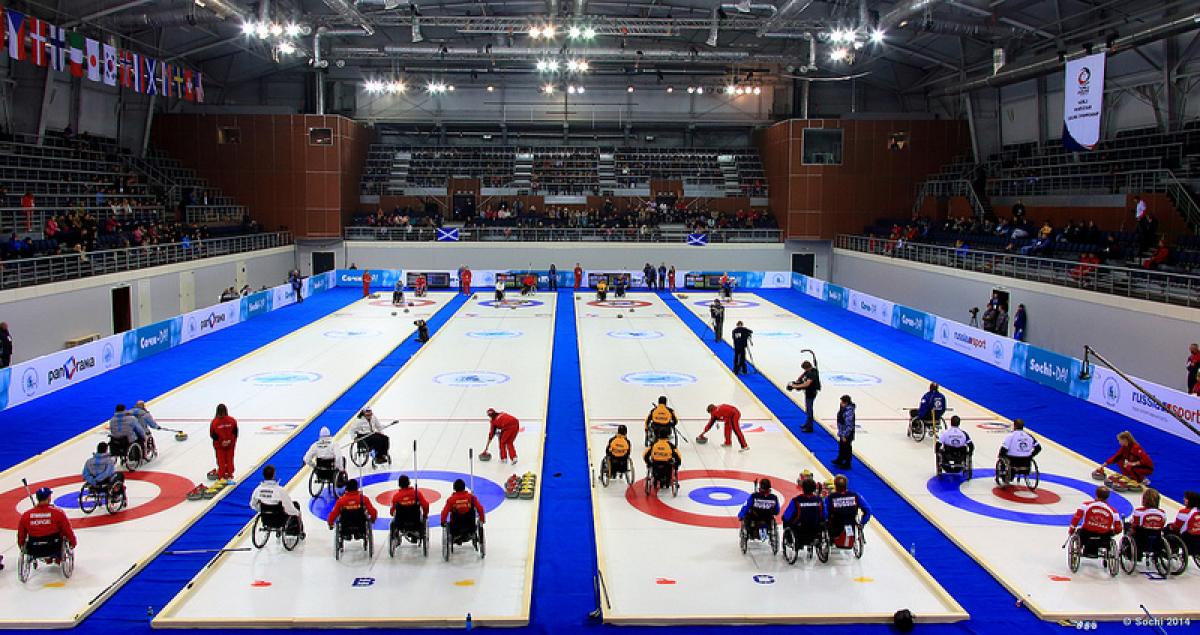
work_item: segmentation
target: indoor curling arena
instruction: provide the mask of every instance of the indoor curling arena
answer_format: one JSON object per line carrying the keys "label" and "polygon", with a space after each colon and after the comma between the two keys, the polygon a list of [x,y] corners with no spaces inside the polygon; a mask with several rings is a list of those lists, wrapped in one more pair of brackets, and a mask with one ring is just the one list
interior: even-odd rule
{"label": "indoor curling arena", "polygon": [[1040,635],[1072,631],[1200,633],[1200,301],[1200,14],[1195,4],[1176,0],[482,0],[0,0],[0,630],[142,635],[169,630],[427,633],[481,629],[524,634],[596,633]]}

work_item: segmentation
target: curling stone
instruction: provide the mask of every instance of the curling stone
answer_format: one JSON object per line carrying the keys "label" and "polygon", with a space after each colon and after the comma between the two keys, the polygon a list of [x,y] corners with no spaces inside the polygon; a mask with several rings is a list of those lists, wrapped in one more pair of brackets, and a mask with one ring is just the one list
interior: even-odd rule
{"label": "curling stone", "polygon": [[406,308],[402,311],[405,313],[409,313],[409,309]]}
{"label": "curling stone", "polygon": [[702,436],[698,436],[695,440],[697,444],[705,444],[709,441],[706,437]]}
{"label": "curling stone", "polygon": [[623,318],[623,314],[618,314],[617,317],[618,319]]}
{"label": "curling stone", "polygon": [[631,313],[635,312],[635,310],[634,308],[630,308],[629,311]]}
{"label": "curling stone", "polygon": [[1092,479],[1099,481],[1103,481],[1107,479],[1103,468],[1099,468],[1091,473]]}
{"label": "curling stone", "polygon": [[397,312],[396,311],[392,311],[391,314],[392,317],[397,316]]}
{"label": "curling stone", "polygon": [[484,451],[479,453],[478,457],[480,461],[485,462],[490,461],[492,457],[491,453],[487,451]]}
{"label": "curling stone", "polygon": [[188,440],[188,434],[184,432],[180,431],[176,431],[174,437],[176,441],[184,442]]}

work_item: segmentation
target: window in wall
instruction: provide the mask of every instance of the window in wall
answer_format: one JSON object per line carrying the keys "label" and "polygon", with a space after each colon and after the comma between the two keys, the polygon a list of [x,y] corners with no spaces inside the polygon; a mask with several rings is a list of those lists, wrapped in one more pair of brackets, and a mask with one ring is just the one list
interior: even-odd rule
{"label": "window in wall", "polygon": [[803,142],[802,163],[808,165],[840,165],[842,161],[842,151],[843,131],[839,129],[824,129],[808,128],[803,131]]}
{"label": "window in wall", "polygon": [[310,145],[321,146],[330,146],[334,145],[334,138],[331,128],[311,128],[309,131],[309,141]]}
{"label": "window in wall", "polygon": [[218,129],[218,144],[240,144],[240,128],[234,127],[222,127]]}

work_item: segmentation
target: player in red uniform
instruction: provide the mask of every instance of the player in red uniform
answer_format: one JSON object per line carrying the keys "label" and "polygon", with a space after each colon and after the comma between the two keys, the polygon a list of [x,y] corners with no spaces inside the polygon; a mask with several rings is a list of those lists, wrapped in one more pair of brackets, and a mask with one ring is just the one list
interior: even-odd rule
{"label": "player in red uniform", "polygon": [[464,295],[471,296],[472,271],[465,265],[460,270],[460,285],[461,293]]}
{"label": "player in red uniform", "polygon": [[697,437],[697,441],[702,443],[706,441],[705,435],[718,419],[725,424],[724,433],[725,437],[724,446],[731,446],[731,434],[735,433],[743,452],[750,449],[740,428],[740,411],[734,406],[727,404],[715,405],[709,404],[706,409],[710,415],[710,419],[701,434]]}
{"label": "player in red uniform", "polygon": [[510,456],[513,465],[517,463],[517,455],[514,443],[519,430],[520,421],[510,414],[489,408],[487,412],[490,422],[489,436],[499,436],[498,440],[501,462],[505,463]]}
{"label": "player in red uniform", "polygon": [[1142,501],[1142,506],[1135,509],[1128,520],[1126,531],[1132,534],[1139,553],[1144,553],[1150,551],[1156,547],[1162,539],[1163,532],[1167,525],[1167,517],[1164,511],[1159,508],[1161,496],[1154,488],[1148,488],[1143,492]]}
{"label": "player in red uniform", "polygon": [[1077,509],[1070,523],[1069,534],[1074,534],[1078,528],[1086,551],[1092,551],[1104,541],[1121,532],[1122,525],[1120,516],[1112,506],[1107,503],[1111,490],[1105,486],[1100,486],[1096,490],[1094,499],[1083,504]]}
{"label": "player in red uniform", "polygon": [[576,263],[574,270],[574,290],[579,291],[581,287],[583,275],[583,270],[580,265],[580,263]]}
{"label": "player in red uniform", "polygon": [[469,527],[465,524],[472,520],[476,520],[482,525],[485,521],[485,511],[481,503],[472,493],[467,491],[465,482],[461,479],[456,479],[453,484],[453,494],[448,497],[441,513],[441,522],[442,526],[450,525],[452,533],[474,529],[473,523]]}
{"label": "player in red uniform", "polygon": [[419,274],[415,280],[414,287],[414,295],[417,297],[425,297],[427,290],[427,280],[425,274]]}
{"label": "player in red uniform", "polygon": [[1106,465],[1112,464],[1117,466],[1123,475],[1145,485],[1149,485],[1148,477],[1154,470],[1153,462],[1140,444],[1137,443],[1129,431],[1123,431],[1117,435],[1119,446],[1116,452],[1101,465],[1100,470]]}
{"label": "player in red uniform", "polygon": [[64,512],[50,502],[51,496],[51,489],[43,487],[36,492],[37,503],[34,507],[23,513],[19,521],[17,537],[17,545],[23,549],[28,539],[50,539],[58,537],[66,539],[73,549],[77,544],[77,540],[68,518]]}
{"label": "player in red uniform", "polygon": [[1195,554],[1200,548],[1200,492],[1189,491],[1184,494],[1185,507],[1180,509],[1170,527],[1171,531],[1178,533],[1183,540],[1190,554]]}
{"label": "player in red uniform", "polygon": [[363,292],[363,297],[369,297],[370,293],[370,286],[372,279],[372,277],[369,271],[364,270],[362,278]]}
{"label": "player in red uniform", "polygon": [[342,512],[346,511],[364,509],[369,526],[377,519],[377,511],[369,498],[360,492],[357,479],[351,479],[347,482],[345,492],[338,499],[328,515],[327,520],[329,528],[333,529]]}
{"label": "player in red uniform", "polygon": [[210,436],[212,440],[217,464],[216,477],[227,481],[233,479],[235,470],[234,465],[235,448],[238,436],[238,428],[237,421],[228,414],[228,410],[226,404],[219,404],[216,409],[216,414],[210,425]]}

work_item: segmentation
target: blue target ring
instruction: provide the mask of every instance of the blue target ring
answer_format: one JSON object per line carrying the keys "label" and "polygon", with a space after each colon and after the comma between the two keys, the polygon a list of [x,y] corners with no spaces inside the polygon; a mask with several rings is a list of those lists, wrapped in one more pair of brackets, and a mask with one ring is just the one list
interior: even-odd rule
{"label": "blue target ring", "polygon": [[[498,484],[490,480],[478,476],[474,478],[475,487],[474,494],[489,514],[506,500],[504,489]],[[462,479],[470,485],[471,478],[470,474],[447,471],[424,470],[415,472],[403,472],[419,484],[423,481],[435,481],[452,483],[457,479]],[[326,488],[320,497],[312,499],[309,504],[309,511],[325,522],[336,501]],[[382,472],[367,475],[359,479],[360,491],[369,486],[381,483],[395,484],[402,472]],[[388,531],[391,521],[388,509],[381,509],[377,506],[379,515],[372,527],[378,531]],[[428,525],[435,528],[440,525],[440,510],[431,505]],[[372,495],[363,494],[366,498],[373,499]]]}
{"label": "blue target ring", "polygon": [[[748,308],[759,307],[760,303],[751,301],[732,299],[734,300],[723,301],[722,304],[725,308],[730,309]],[[694,306],[709,307],[712,305],[713,300],[704,300],[702,301],[694,302]]]}
{"label": "blue target ring", "polygon": [[744,504],[749,495],[749,492],[732,487],[711,486],[693,489],[687,494],[690,499],[700,504],[718,507],[739,507]]}
{"label": "blue target ring", "polygon": [[[996,519],[1027,524],[1054,526],[1068,526],[1072,518],[1072,514],[1041,514],[1017,511],[988,504],[969,497],[961,491],[961,485],[966,481],[958,476],[943,477],[935,476],[927,481],[927,490],[941,501],[965,511]],[[1090,500],[1093,495],[1096,487],[1095,483],[1042,472],[1039,481],[1058,484],[1080,492]],[[1122,496],[1111,496],[1108,501],[1122,517],[1129,515],[1133,510],[1133,505]],[[975,469],[973,480],[990,482],[994,479],[995,469]]]}
{"label": "blue target ring", "polygon": [[71,491],[55,498],[53,504],[57,507],[64,509],[77,509],[79,505],[79,490]]}
{"label": "blue target ring", "polygon": [[507,300],[500,302],[493,300],[481,301],[477,304],[481,306],[507,308],[515,308],[519,309],[530,308],[538,306],[543,306],[544,302],[535,300],[517,299],[515,300]]}

